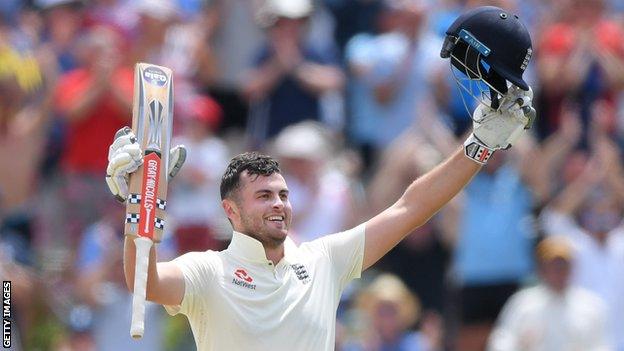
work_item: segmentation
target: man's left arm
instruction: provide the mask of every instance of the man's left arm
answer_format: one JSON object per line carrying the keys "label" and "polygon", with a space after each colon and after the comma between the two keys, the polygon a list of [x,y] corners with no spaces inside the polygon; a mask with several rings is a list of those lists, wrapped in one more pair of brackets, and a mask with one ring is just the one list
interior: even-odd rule
{"label": "man's left arm", "polygon": [[365,248],[362,269],[366,269],[380,259],[406,236],[416,228],[424,224],[460,191],[483,166],[466,157],[463,150],[459,149],[450,158],[429,172],[412,183],[397,202],[367,222],[365,230]]}
{"label": "man's left arm", "polygon": [[464,144],[463,150],[457,150],[444,162],[410,184],[399,200],[366,223],[365,230],[365,243],[362,270],[367,269],[395,246],[409,233],[425,223],[459,192],[481,168],[496,150],[509,148],[526,129],[530,128],[536,111],[531,107],[532,90],[525,91],[513,86],[500,102],[500,108],[496,109],[480,104],[473,113],[473,131]]}

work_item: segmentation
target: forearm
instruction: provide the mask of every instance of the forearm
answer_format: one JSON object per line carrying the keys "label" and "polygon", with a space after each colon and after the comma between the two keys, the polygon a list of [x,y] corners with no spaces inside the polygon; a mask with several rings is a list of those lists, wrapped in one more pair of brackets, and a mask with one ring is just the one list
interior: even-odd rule
{"label": "forearm", "polygon": [[463,149],[459,149],[446,161],[412,183],[407,189],[399,201],[411,215],[413,228],[417,227],[425,223],[458,193],[473,177],[481,168],[481,165],[467,158],[464,154]]}
{"label": "forearm", "polygon": [[305,89],[314,94],[318,95],[329,91],[342,89],[345,79],[341,71],[336,68],[328,66],[325,66],[313,63],[303,63],[297,67],[297,68],[294,72],[294,76],[302,85]]}
{"label": "forearm", "polygon": [[[124,243],[124,271],[127,287],[132,293],[134,290],[134,282],[136,259],[136,247],[134,242],[134,238],[126,235]],[[155,245],[152,245],[150,252],[148,271],[147,289],[148,295],[148,300],[150,300],[150,292],[154,290],[154,286],[158,283],[158,276],[156,258],[156,252]]]}
{"label": "forearm", "polygon": [[555,169],[556,169],[562,164],[566,157],[574,148],[577,142],[577,138],[573,138],[566,136],[560,131],[558,131],[547,139],[543,144],[542,149],[542,158],[546,164]]}
{"label": "forearm", "polygon": [[552,207],[558,212],[566,214],[573,214],[581,205],[589,193],[591,187],[591,183],[584,174],[581,174],[578,179],[575,180],[564,189],[553,201]]}
{"label": "forearm", "polygon": [[460,148],[449,159],[412,183],[397,202],[384,211],[367,222],[366,227],[366,246],[363,264],[363,270],[369,267],[389,251],[408,234],[425,223],[459,192],[481,168],[481,165],[464,156],[464,152]]}

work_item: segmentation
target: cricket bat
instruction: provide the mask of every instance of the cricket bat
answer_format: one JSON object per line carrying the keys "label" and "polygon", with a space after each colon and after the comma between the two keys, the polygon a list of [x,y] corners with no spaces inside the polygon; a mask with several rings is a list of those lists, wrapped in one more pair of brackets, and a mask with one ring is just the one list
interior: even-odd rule
{"label": "cricket bat", "polygon": [[145,63],[135,64],[132,129],[144,154],[144,161],[142,166],[129,177],[129,193],[126,205],[125,235],[133,236],[136,247],[136,258],[131,328],[130,333],[132,337],[137,339],[143,337],[146,295],[146,288],[150,249],[154,243],[159,243],[162,237],[165,221],[168,167],[173,115],[173,90],[172,71],[168,68]]}

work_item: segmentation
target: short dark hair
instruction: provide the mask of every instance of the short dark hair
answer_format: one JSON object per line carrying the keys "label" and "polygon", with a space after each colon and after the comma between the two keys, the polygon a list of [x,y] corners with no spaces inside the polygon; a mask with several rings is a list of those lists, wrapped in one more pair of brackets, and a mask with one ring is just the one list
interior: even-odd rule
{"label": "short dark hair", "polygon": [[232,158],[225,172],[222,177],[220,188],[221,200],[228,198],[235,189],[239,188],[240,184],[240,176],[245,170],[250,175],[261,176],[268,176],[277,173],[281,173],[278,161],[269,156],[261,154],[257,152],[245,152]]}

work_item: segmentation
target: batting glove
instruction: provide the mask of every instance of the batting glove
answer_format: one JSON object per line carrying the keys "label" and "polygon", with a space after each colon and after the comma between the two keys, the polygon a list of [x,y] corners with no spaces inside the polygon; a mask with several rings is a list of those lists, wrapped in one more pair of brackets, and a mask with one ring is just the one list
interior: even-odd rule
{"label": "batting glove", "polygon": [[495,110],[491,107],[481,104],[473,111],[473,131],[464,144],[464,150],[466,156],[481,164],[485,164],[494,152],[499,149],[508,149],[518,138],[524,130],[531,128],[535,117],[535,111],[532,105],[532,101],[533,93],[531,89],[525,91],[513,85],[506,95],[501,99],[499,108]]}
{"label": "batting glove", "polygon": [[[116,132],[114,141],[109,148],[108,161],[109,161],[106,173],[106,182],[111,192],[119,202],[125,202],[128,195],[128,187],[129,175],[137,170],[143,163],[143,153],[132,130],[128,127],[125,127]],[[169,181],[178,173],[185,161],[187,152],[184,145],[178,145],[171,149],[169,154],[168,177]]]}

